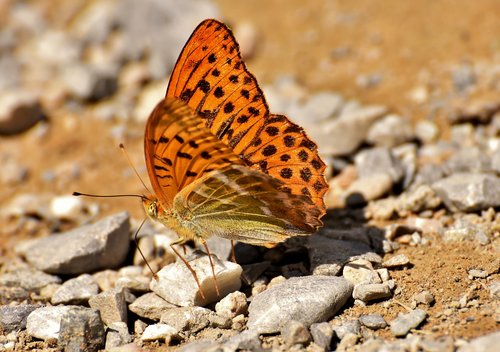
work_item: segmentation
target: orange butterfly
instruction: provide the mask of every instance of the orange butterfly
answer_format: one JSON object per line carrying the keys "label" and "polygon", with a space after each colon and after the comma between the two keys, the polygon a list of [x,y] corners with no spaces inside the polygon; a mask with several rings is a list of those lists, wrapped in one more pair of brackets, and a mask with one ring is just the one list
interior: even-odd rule
{"label": "orange butterfly", "polygon": [[324,177],[325,165],[318,154],[316,145],[306,135],[302,128],[291,122],[284,116],[270,113],[262,91],[242,60],[237,42],[226,25],[211,18],[202,22],[195,30],[185,45],[172,73],[165,98],[156,107],[150,116],[146,126],[144,143],[147,169],[155,194],[142,199],[147,215],[178,232],[179,240],[174,244],[182,244],[189,240],[195,240],[204,244],[206,239],[213,235],[232,240],[270,247],[293,236],[312,234],[322,225],[320,218],[326,213],[323,197],[328,187]]}

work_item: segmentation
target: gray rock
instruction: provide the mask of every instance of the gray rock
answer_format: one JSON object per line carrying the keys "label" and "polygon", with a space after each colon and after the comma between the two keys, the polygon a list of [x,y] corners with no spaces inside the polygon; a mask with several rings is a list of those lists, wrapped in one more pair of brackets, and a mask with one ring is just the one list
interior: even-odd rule
{"label": "gray rock", "polygon": [[376,283],[372,284],[359,284],[354,287],[353,294],[353,299],[358,299],[364,302],[367,302],[391,297],[391,291],[389,287],[386,283]]}
{"label": "gray rock", "polygon": [[429,306],[433,304],[435,300],[434,296],[428,291],[422,291],[415,295],[414,295],[413,299],[414,299],[416,303],[421,303]]}
{"label": "gray rock", "polygon": [[27,290],[37,290],[42,288],[50,284],[59,283],[61,282],[61,279],[57,276],[46,274],[43,272],[35,269],[27,268],[4,273],[5,274],[0,274],[0,286],[17,287],[21,287]]}
{"label": "gray rock", "polygon": [[425,164],[420,166],[415,177],[414,184],[418,185],[423,184],[427,185],[431,185],[435,182],[442,179],[445,175],[445,169],[443,165],[433,164]]}
{"label": "gray rock", "polygon": [[17,251],[25,256],[28,262],[39,269],[49,273],[66,274],[79,274],[96,270],[115,267],[122,263],[128,252],[130,242],[129,237],[129,217],[127,213],[123,212],[108,217],[94,224],[81,227],[64,233],[52,235],[47,237],[30,241]]}
{"label": "gray rock", "polygon": [[486,233],[487,230],[480,224],[475,224],[468,221],[464,219],[459,218],[451,227],[447,228],[443,231],[443,239],[448,242],[457,241],[476,241],[483,245],[490,243],[490,239]]}
{"label": "gray rock", "polygon": [[356,241],[346,241],[333,239],[322,235],[313,235],[308,238],[307,246],[311,264],[311,269],[314,275],[338,275],[345,263],[354,259],[358,256],[363,255],[372,251],[371,247],[364,243]]}
{"label": "gray rock", "polygon": [[303,345],[308,344],[311,340],[311,335],[306,327],[300,322],[293,320],[288,321],[281,331],[281,335],[284,341],[287,346],[292,346],[296,344],[300,344]]}
{"label": "gray rock", "polygon": [[390,175],[394,183],[398,182],[402,179],[404,172],[401,162],[393,153],[390,149],[382,147],[381,147],[364,150],[356,155],[355,162],[358,172],[360,178],[368,177],[371,175],[379,173],[386,173]]}
{"label": "gray rock", "polygon": [[108,326],[115,322],[127,322],[127,308],[124,291],[123,289],[110,289],[112,290],[105,291],[89,299],[89,303],[90,307],[96,309],[100,312],[103,322]]}
{"label": "gray rock", "polygon": [[161,298],[156,294],[151,292],[143,295],[138,298],[131,304],[129,306],[129,310],[141,317],[153,320],[159,320],[163,311],[177,307]]}
{"label": "gray rock", "polygon": [[488,155],[487,152],[477,147],[467,147],[459,150],[455,153],[445,162],[445,166],[449,174],[464,173],[488,173],[493,171],[491,159]]}
{"label": "gray rock", "polygon": [[379,314],[370,314],[366,315],[361,315],[359,318],[360,323],[364,326],[372,330],[376,330],[385,328],[387,325],[387,323],[383,317]]}
{"label": "gray rock", "polygon": [[77,98],[84,100],[99,100],[112,95],[117,89],[117,78],[114,72],[110,69],[97,68],[91,65],[80,63],[73,64],[64,66],[61,73],[61,79],[70,93]]}
{"label": "gray rock", "polygon": [[123,322],[116,322],[108,326],[106,337],[105,349],[108,350],[115,347],[118,347],[131,342],[133,337],[129,333],[127,324]]}
{"label": "gray rock", "polygon": [[397,337],[404,336],[412,329],[416,328],[427,318],[427,314],[424,310],[420,309],[416,309],[406,314],[399,314],[397,318],[390,322],[390,328],[393,335]]}
{"label": "gray rock", "polygon": [[397,267],[406,266],[410,264],[410,260],[407,256],[403,254],[399,254],[390,258],[385,261],[384,261],[382,265],[387,268],[392,268]]}
{"label": "gray rock", "polygon": [[388,147],[394,147],[412,139],[414,136],[411,124],[409,120],[395,114],[389,114],[378,120],[372,125],[367,135],[367,141],[377,146]]}
{"label": "gray rock", "polygon": [[197,332],[206,327],[209,323],[209,316],[214,313],[210,310],[202,307],[178,307],[169,309],[162,313],[160,320],[161,323],[174,327],[177,331],[181,331],[189,335]]}
{"label": "gray rock", "polygon": [[[231,260],[231,241],[217,237],[218,236],[213,236],[207,240],[207,245],[210,250],[211,254],[215,254],[219,258],[223,260]],[[199,245],[199,247],[202,251],[204,250],[203,245]]]}
{"label": "gray rock", "polygon": [[500,343],[500,331],[496,331],[480,337],[473,339],[467,344],[459,348],[457,352],[490,352],[497,351]]}
{"label": "gray rock", "polygon": [[233,336],[229,339],[223,344],[224,349],[228,349],[230,351],[239,351],[244,350],[260,352],[262,349],[261,342],[259,338],[259,334],[253,330],[246,330],[239,334]]}
{"label": "gray rock", "polygon": [[166,266],[157,273],[158,279],[152,279],[150,286],[151,290],[169,302],[181,306],[191,306],[198,305],[202,306],[216,301],[228,294],[239,289],[241,285],[240,277],[242,269],[238,264],[227,261],[223,262],[216,257],[212,257],[218,286],[220,291],[220,297],[217,296],[215,284],[208,255],[204,254],[188,262],[196,273],[205,297],[204,299],[202,294],[192,274],[184,263],[180,261]]}
{"label": "gray rock", "polygon": [[447,207],[452,211],[474,211],[487,209],[491,207],[495,208],[500,206],[500,178],[496,176],[487,174],[478,174],[462,173],[452,175],[433,184],[434,189],[444,202]]}
{"label": "gray rock", "polygon": [[365,176],[354,181],[350,185],[343,195],[344,201],[348,206],[353,207],[364,205],[366,202],[377,199],[390,192],[393,186],[393,180],[389,174],[384,172],[380,172]]}
{"label": "gray rock", "polygon": [[61,328],[61,322],[64,316],[73,310],[83,308],[76,306],[64,306],[54,306],[42,307],[35,310],[28,315],[26,327],[28,334],[34,337],[44,340],[53,338],[58,339]]}
{"label": "gray rock", "polygon": [[377,272],[373,268],[371,262],[365,259],[358,259],[348,263],[344,266],[342,276],[354,285],[361,283],[381,283],[381,280]]}
{"label": "gray rock", "polygon": [[326,350],[329,350],[334,333],[333,327],[327,322],[323,322],[321,323],[317,323],[311,324],[310,329],[313,340],[315,344]]}
{"label": "gray rock", "polygon": [[83,307],[76,307],[64,314],[61,320],[59,336],[59,344],[64,350],[69,352],[88,351],[98,351],[104,346],[105,340],[105,332],[103,323],[97,310]]}
{"label": "gray rock", "polygon": [[264,272],[268,269],[271,263],[270,261],[262,261],[264,262],[260,262],[246,265],[242,265],[243,271],[241,278],[248,285],[252,285],[255,281],[259,279]]}
{"label": "gray rock", "polygon": [[44,115],[38,96],[26,91],[15,90],[0,95],[0,134],[8,135],[20,133],[30,128],[43,118]]}
{"label": "gray rock", "polygon": [[411,188],[407,191],[403,193],[398,197],[397,201],[396,210],[400,216],[405,216],[411,213],[419,213],[426,210],[432,210],[436,208],[441,205],[442,201],[436,194],[432,188],[426,184],[422,184]]}
{"label": "gray rock", "polygon": [[500,299],[500,280],[496,280],[491,282],[487,286],[490,292],[490,296],[493,298]]}
{"label": "gray rock", "polygon": [[281,284],[276,285],[255,296],[249,306],[249,314],[248,327],[262,333],[272,333],[280,331],[286,321],[296,320],[309,327],[313,323],[324,321],[334,315],[345,303],[351,294],[352,286],[349,282],[340,277],[314,276],[294,277]]}
{"label": "gray rock", "polygon": [[333,329],[338,338],[342,340],[346,335],[351,334],[357,335],[359,336],[361,329],[360,323],[358,319],[355,319],[351,320],[344,321],[341,325],[334,326]]}
{"label": "gray rock", "polygon": [[88,274],[82,274],[76,278],[68,280],[64,283],[56,290],[51,299],[51,303],[54,305],[61,304],[73,304],[77,305],[86,304],[91,297],[98,294],[99,288],[92,276]]}
{"label": "gray rock", "polygon": [[320,126],[322,133],[317,135],[313,133],[310,134],[318,144],[322,147],[321,152],[327,154],[332,154],[335,156],[348,155],[357,149],[365,139],[370,127],[376,120],[387,112],[386,108],[382,106],[369,106],[365,107],[359,107],[352,109],[345,109],[338,118],[332,121],[327,121]]}
{"label": "gray rock", "polygon": [[25,329],[28,315],[33,311],[38,308],[40,308],[40,306],[29,304],[24,305],[12,306],[4,305],[0,307],[0,331],[3,331],[4,333],[8,333],[15,330],[20,330]]}
{"label": "gray rock", "polygon": [[400,161],[403,171],[403,177],[401,183],[402,188],[406,190],[411,185],[415,178],[418,170],[418,166],[417,145],[412,143],[408,143],[399,146],[392,149],[394,156]]}
{"label": "gray rock", "polygon": [[248,308],[247,299],[246,295],[241,292],[237,291],[229,294],[216,304],[215,309],[216,313],[221,316],[228,317],[232,319],[233,318],[240,314],[245,314]]}

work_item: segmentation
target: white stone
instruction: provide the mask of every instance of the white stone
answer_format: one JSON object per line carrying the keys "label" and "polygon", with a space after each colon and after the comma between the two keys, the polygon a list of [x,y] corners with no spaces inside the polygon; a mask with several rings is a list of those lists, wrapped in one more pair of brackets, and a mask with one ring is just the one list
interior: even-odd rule
{"label": "white stone", "polygon": [[239,289],[241,285],[240,277],[242,272],[241,266],[235,263],[227,261],[221,261],[217,257],[213,257],[214,266],[217,282],[220,292],[220,297],[217,296],[212,270],[208,256],[204,255],[188,262],[196,273],[205,297],[204,299],[200,290],[192,274],[187,267],[182,261],[178,261],[163,268],[157,273],[158,279],[152,279],[150,286],[151,290],[169,302],[181,306],[192,306],[196,305],[203,306],[216,301],[228,294]]}
{"label": "white stone", "polygon": [[64,315],[70,311],[73,307],[71,306],[51,306],[49,307],[43,307],[34,311],[28,316],[26,328],[29,335],[44,340],[52,338],[58,339],[61,325],[61,321]]}
{"label": "white stone", "polygon": [[76,219],[81,216],[84,209],[84,204],[82,199],[74,196],[69,195],[67,196],[61,196],[53,198],[50,204],[50,211],[53,216],[60,219],[67,219],[72,220]]}
{"label": "white stone", "polygon": [[165,340],[165,344],[168,345],[172,337],[178,334],[178,331],[173,327],[169,325],[161,323],[149,325],[144,331],[141,337],[141,341],[146,341]]}
{"label": "white stone", "polygon": [[226,317],[233,318],[240,314],[246,313],[248,307],[246,295],[241,292],[237,291],[229,294],[216,304],[215,308],[216,314]]}

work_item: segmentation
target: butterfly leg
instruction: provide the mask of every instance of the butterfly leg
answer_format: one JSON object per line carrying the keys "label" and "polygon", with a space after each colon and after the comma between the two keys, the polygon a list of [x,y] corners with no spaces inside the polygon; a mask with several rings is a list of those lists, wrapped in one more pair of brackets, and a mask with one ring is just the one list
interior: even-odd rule
{"label": "butterfly leg", "polygon": [[231,240],[231,260],[235,263],[237,263],[236,259],[235,252],[234,240]]}
{"label": "butterfly leg", "polygon": [[197,275],[195,271],[186,259],[175,249],[174,245],[177,244],[178,241],[174,242],[175,243],[170,244],[170,246],[174,252],[183,262],[189,270],[193,276],[200,291],[200,294],[205,301],[206,297],[203,290],[201,286]]}
{"label": "butterfly leg", "polygon": [[220,292],[216,277],[215,273],[215,269],[211,255],[207,244],[206,241],[202,240],[201,242],[203,245],[206,251],[209,258],[210,263],[214,280],[215,287],[216,291],[218,297],[220,297]]}

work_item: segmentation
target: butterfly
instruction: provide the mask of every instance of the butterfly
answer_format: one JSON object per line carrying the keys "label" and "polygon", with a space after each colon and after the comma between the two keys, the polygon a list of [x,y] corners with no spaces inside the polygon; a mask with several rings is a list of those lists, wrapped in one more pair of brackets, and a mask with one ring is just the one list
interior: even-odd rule
{"label": "butterfly", "polygon": [[214,236],[261,246],[272,247],[290,237],[308,235],[322,226],[321,218],[325,213],[324,195],[328,188],[324,175],[325,165],[319,156],[316,144],[309,139],[303,129],[282,115],[271,114],[262,91],[242,60],[237,42],[229,28],[218,20],[208,19],[200,23],[186,43],[172,72],[165,98],[157,104],[147,121],[144,140],[145,160],[154,195],[143,197],[143,205],[149,217],[176,231],[179,237],[175,244],[183,244],[191,239],[204,244],[209,237]]}

